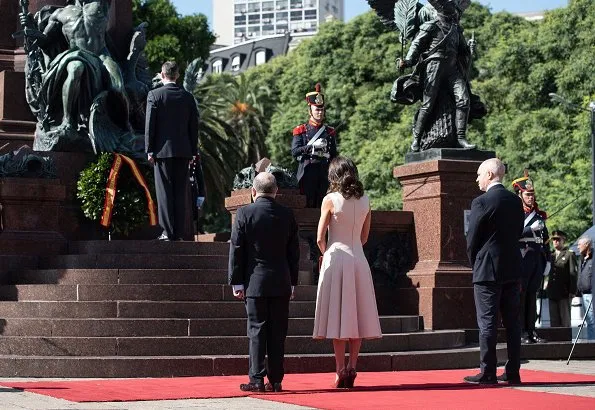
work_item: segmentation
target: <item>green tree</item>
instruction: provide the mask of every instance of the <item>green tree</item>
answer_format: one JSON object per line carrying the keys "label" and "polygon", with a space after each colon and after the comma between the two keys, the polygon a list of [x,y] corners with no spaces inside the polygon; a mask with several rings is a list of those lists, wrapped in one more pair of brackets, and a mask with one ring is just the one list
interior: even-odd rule
{"label": "green tree", "polygon": [[[549,101],[548,93],[556,92],[583,107],[595,98],[595,29],[595,3],[591,0],[570,0],[568,6],[547,13],[542,21],[530,22],[508,13],[491,13],[488,8],[473,2],[463,16],[463,25],[468,37],[474,32],[478,45],[471,77],[473,91],[481,96],[489,111],[485,119],[470,123],[469,138],[481,148],[494,150],[510,167],[505,184],[522,174],[527,167],[535,181],[540,207],[551,213],[558,211],[549,222],[550,228],[564,229],[573,238],[591,225],[590,132],[588,113],[568,111]],[[410,142],[412,119],[416,107],[405,107],[389,103],[389,93],[397,72],[394,61],[401,51],[397,33],[384,27],[372,11],[346,24],[336,21],[323,24],[318,35],[300,44],[295,51],[248,71],[246,77],[252,86],[267,85],[272,90],[271,99],[276,105],[265,141],[273,161],[291,169],[298,166],[290,155],[291,129],[308,119],[304,96],[319,81],[327,97],[327,120],[332,125],[343,124],[339,132],[339,153],[355,159],[374,209],[399,209],[402,203],[399,184],[391,177],[394,166],[402,164]]]}
{"label": "green tree", "polygon": [[202,14],[198,14],[186,16],[180,16],[170,0],[133,0],[133,18],[136,25],[145,22],[149,23],[147,30],[147,40],[146,53],[150,68],[154,72],[158,72],[163,62],[169,60],[176,60],[183,69],[193,60],[200,57],[204,59],[208,57],[210,48],[216,38],[209,28],[206,16]]}

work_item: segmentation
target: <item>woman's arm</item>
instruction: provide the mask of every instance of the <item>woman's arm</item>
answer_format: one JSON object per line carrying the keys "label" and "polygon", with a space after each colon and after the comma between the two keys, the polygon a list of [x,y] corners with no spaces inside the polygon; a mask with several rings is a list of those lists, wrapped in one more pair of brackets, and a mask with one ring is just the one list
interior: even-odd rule
{"label": "woman's arm", "polygon": [[368,240],[370,230],[371,222],[371,211],[369,208],[368,214],[367,212],[366,218],[362,227],[361,236],[361,241],[362,245],[366,245],[365,244]]}
{"label": "woman's arm", "polygon": [[326,250],[327,245],[326,238],[326,234],[330,221],[331,216],[334,210],[333,204],[331,198],[327,196],[323,199],[321,210],[321,214],[320,219],[318,224],[317,235],[317,244],[320,250],[323,255]]}

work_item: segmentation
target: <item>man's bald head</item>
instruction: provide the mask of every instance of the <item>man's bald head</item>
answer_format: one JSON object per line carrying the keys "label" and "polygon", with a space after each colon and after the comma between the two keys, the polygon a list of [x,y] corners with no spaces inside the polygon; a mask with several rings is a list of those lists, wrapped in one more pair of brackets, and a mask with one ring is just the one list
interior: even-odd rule
{"label": "man's bald head", "polygon": [[500,182],[504,176],[505,172],[505,167],[503,163],[500,159],[496,158],[491,158],[484,161],[479,167],[477,173],[477,177],[476,181],[478,182],[479,189],[483,191],[487,190],[488,185],[494,182]]}
{"label": "man's bald head", "polygon": [[253,182],[252,193],[255,198],[259,196],[269,196],[274,197],[276,194],[278,189],[276,181],[274,175],[268,172],[262,172],[257,174]]}

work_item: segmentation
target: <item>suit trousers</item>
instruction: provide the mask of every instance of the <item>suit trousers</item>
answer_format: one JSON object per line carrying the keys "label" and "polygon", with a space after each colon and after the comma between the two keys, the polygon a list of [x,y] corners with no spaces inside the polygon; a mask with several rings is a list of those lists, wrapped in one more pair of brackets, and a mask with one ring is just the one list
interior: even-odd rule
{"label": "suit trousers", "polygon": [[154,170],[156,192],[158,207],[158,217],[160,226],[163,228],[163,232],[172,240],[183,238],[189,227],[187,227],[187,210],[190,199],[189,192],[189,163],[190,159],[182,158],[156,158]]}
{"label": "suit trousers", "polygon": [[[284,376],[284,346],[288,328],[289,304],[290,295],[278,297],[247,297],[245,301],[248,320],[247,327],[247,334],[249,338],[249,378],[251,383],[261,383],[266,375],[270,383],[280,383]],[[267,359],[267,365],[265,368],[265,355]]]}
{"label": "suit trousers", "polygon": [[570,302],[568,298],[557,300],[549,299],[550,327],[571,327],[570,310]]}
{"label": "suit trousers", "polygon": [[535,329],[535,325],[537,314],[537,293],[523,289],[520,296],[521,304],[520,303],[521,309],[520,313],[521,321],[521,325],[522,331],[531,335]]}
{"label": "suit trousers", "polygon": [[474,294],[479,332],[480,358],[480,371],[485,375],[496,377],[497,361],[496,351],[498,324],[498,313],[500,312],[506,330],[508,358],[506,365],[506,374],[515,376],[519,374],[520,365],[521,331],[519,316],[520,298],[520,282],[511,282],[500,284],[493,282],[480,282],[474,284]]}

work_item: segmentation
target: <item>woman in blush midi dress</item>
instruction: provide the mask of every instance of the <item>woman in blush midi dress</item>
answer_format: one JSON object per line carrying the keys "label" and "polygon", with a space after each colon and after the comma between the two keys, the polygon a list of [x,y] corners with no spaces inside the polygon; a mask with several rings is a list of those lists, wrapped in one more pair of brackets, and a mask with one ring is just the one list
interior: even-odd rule
{"label": "woman in blush midi dress", "polygon": [[[369,198],[363,194],[363,187],[357,176],[357,169],[351,160],[343,157],[338,157],[331,162],[329,170],[330,193],[325,196],[321,209],[321,216],[318,227],[318,244],[323,255],[319,279],[313,335],[314,339],[332,339],[335,353],[336,369],[335,387],[352,387],[356,374],[356,366],[362,339],[373,339],[382,337],[377,308],[373,282],[369,265],[363,251],[363,245],[367,240],[369,232],[371,216]],[[345,350],[349,342],[349,362],[345,366]],[[328,244],[324,238],[328,228]]]}

